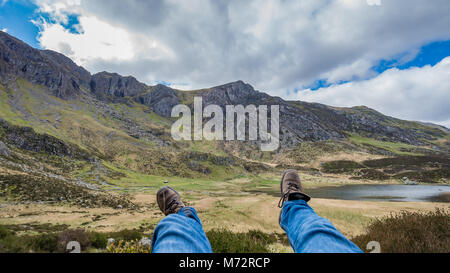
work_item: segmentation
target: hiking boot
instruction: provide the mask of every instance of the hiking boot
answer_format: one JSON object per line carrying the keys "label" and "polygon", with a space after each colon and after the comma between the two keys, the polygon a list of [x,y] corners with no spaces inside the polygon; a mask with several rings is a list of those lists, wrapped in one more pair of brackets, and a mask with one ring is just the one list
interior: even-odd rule
{"label": "hiking boot", "polygon": [[307,202],[311,199],[309,196],[303,193],[301,181],[296,170],[289,169],[291,170],[286,170],[283,174],[280,185],[281,189],[281,193],[282,195],[278,204],[279,209],[280,207],[281,209],[285,201],[290,200],[297,200],[301,199]]}
{"label": "hiking boot", "polygon": [[[281,197],[278,204],[278,208],[282,208],[285,201],[288,200],[288,201],[293,200],[297,200],[301,199],[307,202],[310,200],[310,197],[302,192],[302,186],[301,181],[296,170],[286,170],[283,174],[280,185],[281,191]],[[281,221],[282,209],[279,214],[279,223],[281,227]]]}
{"label": "hiking boot", "polygon": [[185,207],[185,206],[181,199],[180,195],[172,188],[168,186],[166,186],[159,189],[156,195],[157,195],[157,202],[161,211],[166,215],[172,214],[173,213],[177,213],[181,208]]}

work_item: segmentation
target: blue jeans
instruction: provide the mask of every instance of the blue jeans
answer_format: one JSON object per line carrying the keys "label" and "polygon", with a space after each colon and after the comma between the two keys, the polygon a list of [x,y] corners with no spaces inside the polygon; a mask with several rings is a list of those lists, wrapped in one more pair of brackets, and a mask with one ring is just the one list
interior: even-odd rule
{"label": "blue jeans", "polygon": [[[299,253],[340,252],[354,253],[355,252],[362,252],[357,246],[346,238],[327,220],[318,216],[308,204],[302,200],[295,200],[293,201],[286,201],[283,206],[281,218],[281,227],[286,231],[289,241],[295,252]],[[169,215],[162,220],[160,222],[155,229],[152,242],[152,252],[157,253],[212,253],[211,246],[202,228],[201,222],[194,208],[190,207],[185,207],[176,214]]]}
{"label": "blue jeans", "polygon": [[212,249],[204,231],[203,230],[201,221],[199,218],[195,209],[191,207],[185,207],[180,209],[178,213],[169,215],[159,222],[154,231],[152,241],[152,253],[212,253]]}
{"label": "blue jeans", "polygon": [[286,232],[290,243],[296,253],[361,253],[362,251],[353,243],[341,234],[332,224],[329,220],[319,217],[307,203],[305,200],[294,200],[292,201],[286,201],[283,205],[280,225]]}

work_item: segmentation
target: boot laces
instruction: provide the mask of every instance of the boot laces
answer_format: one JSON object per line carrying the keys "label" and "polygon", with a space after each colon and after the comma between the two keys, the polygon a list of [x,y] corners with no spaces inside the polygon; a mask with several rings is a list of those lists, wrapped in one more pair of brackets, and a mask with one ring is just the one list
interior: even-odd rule
{"label": "boot laces", "polygon": [[298,184],[292,182],[288,182],[287,185],[287,189],[286,193],[283,194],[280,199],[278,203],[278,207],[281,209],[284,203],[287,199],[290,193],[295,192],[300,192],[300,188]]}
{"label": "boot laces", "polygon": [[175,210],[182,204],[175,198],[171,200],[167,206],[166,209],[168,212],[169,213],[175,213]]}

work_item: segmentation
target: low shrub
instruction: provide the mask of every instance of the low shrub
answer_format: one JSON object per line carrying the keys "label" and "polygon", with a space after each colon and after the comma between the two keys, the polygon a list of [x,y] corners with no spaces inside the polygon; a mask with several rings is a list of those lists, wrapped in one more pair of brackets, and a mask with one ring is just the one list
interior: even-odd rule
{"label": "low shrub", "polygon": [[395,175],[394,178],[401,179],[404,177],[407,177],[412,180],[424,183],[438,183],[443,179],[441,178],[449,179],[450,177],[450,169],[438,169],[436,170],[412,171],[405,172]]}
{"label": "low shrub", "polygon": [[100,249],[105,249],[107,245],[107,239],[108,239],[106,234],[97,232],[90,232],[89,235],[89,240],[92,247]]}
{"label": "low shrub", "polygon": [[140,240],[142,237],[143,236],[141,231],[136,229],[128,230],[130,229],[126,229],[124,230],[123,230],[115,232],[111,232],[107,234],[108,238],[113,238],[116,240],[122,240],[127,241]]}
{"label": "low shrub", "polygon": [[437,209],[429,213],[411,212],[404,212],[381,219],[377,219],[367,227],[367,233],[356,237],[352,239],[361,249],[365,250],[368,242],[373,241],[379,242],[381,246],[381,252],[390,253],[450,253],[450,216],[449,212],[441,209]]}
{"label": "low shrub", "polygon": [[383,158],[379,159],[367,160],[363,162],[364,166],[375,168],[383,168],[391,166],[402,168],[404,168],[407,166],[415,166],[419,167],[423,166],[434,167],[440,167],[441,165],[445,165],[450,166],[450,161],[448,157],[440,156],[396,156],[398,157]]}
{"label": "low shrub", "polygon": [[119,242],[113,243],[109,246],[108,245],[107,252],[110,253],[151,253],[151,249],[143,246],[144,245],[139,244],[139,240],[135,240],[129,241],[120,240]]}
{"label": "low shrub", "polygon": [[[46,233],[42,234],[33,236],[26,236],[21,239],[25,241],[25,245],[26,245],[28,249],[37,252],[56,252],[58,251],[57,246],[58,239],[58,235],[53,233]],[[19,236],[19,238],[19,243],[21,240]]]}
{"label": "low shrub", "polygon": [[358,175],[350,178],[353,179],[358,179],[377,180],[386,180],[390,178],[390,176],[386,174],[381,171],[373,169],[363,169],[356,171],[356,173],[354,174]]}
{"label": "low shrub", "polygon": [[12,232],[5,227],[4,226],[0,226],[0,239],[3,239],[12,234]]}
{"label": "low shrub", "polygon": [[265,253],[269,252],[268,245],[277,242],[276,237],[259,231],[252,230],[246,233],[234,233],[228,230],[222,229],[215,229],[207,232],[206,234],[212,246],[213,252],[218,253]]}
{"label": "low shrub", "polygon": [[[135,229],[131,230],[123,230],[115,232],[106,233],[98,232],[88,232],[83,229],[69,229],[57,232],[44,232],[37,235],[17,235],[16,231],[17,227],[13,225],[0,225],[0,252],[22,253],[27,252],[68,252],[67,245],[70,241],[75,241],[79,243],[82,251],[86,251],[90,247],[105,250],[107,246],[107,238],[113,238],[117,241],[130,242],[139,241],[143,236],[140,230]],[[129,243],[126,247],[130,247]],[[122,248],[124,243],[123,242],[121,246]]]}
{"label": "low shrub", "polygon": [[364,166],[356,162],[347,160],[338,160],[336,161],[332,161],[326,162],[322,164],[322,168],[323,172],[328,173],[336,173],[334,174],[341,173],[351,173],[355,170],[358,169],[365,168]]}
{"label": "low shrub", "polygon": [[72,230],[68,229],[70,230],[63,231],[58,234],[57,247],[58,251],[62,252],[66,252],[67,250],[66,248],[68,243],[71,241],[75,241],[79,243],[82,251],[87,249],[90,245],[89,237],[87,232],[86,232],[82,229],[78,229]]}

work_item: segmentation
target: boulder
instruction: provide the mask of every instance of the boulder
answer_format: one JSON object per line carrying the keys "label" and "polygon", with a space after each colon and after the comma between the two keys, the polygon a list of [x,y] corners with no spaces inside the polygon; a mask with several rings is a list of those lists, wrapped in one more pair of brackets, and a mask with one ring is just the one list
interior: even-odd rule
{"label": "boulder", "polygon": [[410,180],[408,177],[403,177],[402,180],[405,185],[418,185],[419,183],[415,181]]}
{"label": "boulder", "polygon": [[0,142],[0,155],[5,156],[9,156],[11,155],[11,151],[9,149],[6,145],[6,144],[1,141]]}
{"label": "boulder", "polygon": [[152,240],[146,237],[143,237],[139,242],[139,246],[141,246],[145,248],[149,248],[147,249],[151,248],[152,244]]}
{"label": "boulder", "polygon": [[108,238],[107,241],[107,247],[111,246],[110,245],[115,243],[115,239],[113,238]]}

